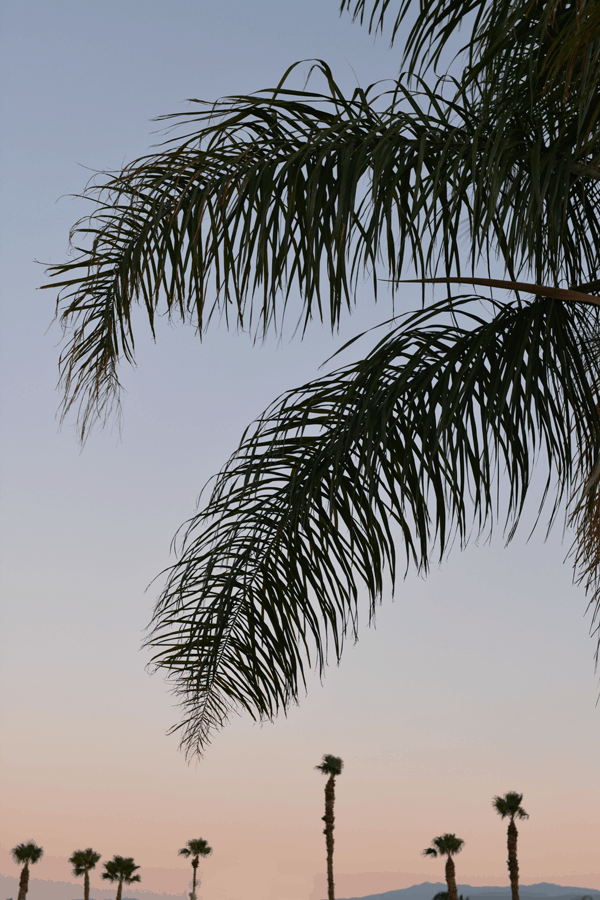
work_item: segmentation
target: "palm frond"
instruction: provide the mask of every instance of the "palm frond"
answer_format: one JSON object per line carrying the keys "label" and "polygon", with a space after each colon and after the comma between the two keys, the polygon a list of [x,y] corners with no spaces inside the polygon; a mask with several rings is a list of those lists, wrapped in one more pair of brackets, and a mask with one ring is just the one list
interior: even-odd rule
{"label": "palm frond", "polygon": [[[572,140],[578,123],[556,107],[539,121],[511,116],[488,98],[448,100],[422,82],[417,94],[400,82],[384,93],[375,86],[346,99],[323,62],[315,66],[325,79],[327,93],[295,91],[281,83],[275,91],[256,96],[236,97],[182,116],[167,117],[172,124],[194,129],[162,150],[90,185],[85,196],[96,204],[91,216],[77,224],[71,237],[76,259],[50,268],[60,290],[57,312],[67,337],[60,360],[64,415],[76,409],[82,439],[96,419],[102,420],[120,407],[119,363],[135,363],[132,311],[138,303],[145,309],[151,329],[160,306],[203,332],[214,313],[260,333],[277,326],[296,291],[302,300],[294,316],[304,324],[314,315],[337,327],[343,308],[352,308],[357,284],[367,274],[377,289],[378,269],[395,282],[407,262],[413,263],[420,277],[457,272],[500,253],[512,278],[523,269],[532,270],[539,281],[575,283],[599,278],[597,254],[600,232],[597,209],[600,184],[595,178],[600,155],[598,138],[589,139],[584,149]],[[467,227],[473,243],[465,255],[462,238]]]}
{"label": "palm frond", "polygon": [[[593,383],[598,361],[583,338],[595,328],[598,309],[546,299],[492,306],[493,316],[486,319],[469,308],[473,298],[455,298],[407,317],[363,360],[287,394],[277,401],[245,436],[238,450],[218,477],[207,505],[188,525],[179,560],[170,571],[167,586],[157,606],[150,638],[154,664],[168,673],[183,706],[182,743],[190,753],[201,750],[234,709],[245,709],[256,718],[271,718],[297,700],[305,684],[306,666],[314,665],[322,675],[329,654],[339,661],[346,638],[357,636],[360,597],[365,595],[369,617],[382,597],[386,576],[393,583],[409,565],[426,572],[432,557],[441,558],[454,541],[463,547],[471,536],[492,528],[499,513],[496,498],[500,475],[509,481],[503,525],[510,540],[520,517],[536,460],[546,463],[549,526],[575,484],[578,454],[584,453],[591,471],[600,457],[600,422]],[[403,547],[404,564],[398,569],[397,547]]]}
{"label": "palm frond", "polygon": [[[459,31],[464,42],[461,52],[468,52],[469,64],[466,73],[469,80],[491,70],[507,67],[544,80],[544,88],[560,83],[565,98],[574,82],[588,81],[590,75],[597,84],[598,72],[593,72],[597,59],[597,43],[600,37],[600,14],[595,0],[547,0],[535,3],[525,0],[443,0],[419,4],[414,22],[406,25],[417,5],[407,0],[341,0],[340,13],[348,12],[372,33],[383,32],[385,25],[391,21],[391,43],[403,38],[403,61],[408,65],[410,73],[421,72],[428,67],[437,64],[450,39]],[[522,69],[523,51],[529,54],[528,69]]]}
{"label": "palm frond", "polygon": [[367,26],[370,33],[382,32],[391,19],[391,45],[399,37],[403,39],[403,60],[410,63],[410,70],[414,71],[417,65],[420,71],[428,65],[435,65],[448,41],[463,25],[468,16],[474,13],[475,17],[469,37],[473,40],[480,35],[483,23],[489,16],[489,9],[492,5],[495,19],[505,19],[512,4],[509,0],[497,0],[492,4],[483,0],[438,0],[432,3],[420,3],[414,23],[408,28],[406,21],[417,5],[409,0],[341,0],[340,13],[349,12],[355,20]]}

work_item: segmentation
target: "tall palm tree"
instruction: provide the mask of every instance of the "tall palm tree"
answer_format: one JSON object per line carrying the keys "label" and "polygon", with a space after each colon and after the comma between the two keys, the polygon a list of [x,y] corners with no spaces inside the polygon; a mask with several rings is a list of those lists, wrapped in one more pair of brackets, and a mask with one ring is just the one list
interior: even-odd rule
{"label": "tall palm tree", "polygon": [[[356,637],[358,597],[366,594],[371,615],[381,598],[387,570],[392,581],[406,568],[398,562],[398,540],[407,562],[423,573],[453,545],[464,547],[472,534],[489,533],[496,522],[496,490],[506,478],[506,533],[512,538],[527,500],[533,472],[545,467],[548,527],[563,500],[571,502],[576,577],[590,589],[594,620],[600,610],[600,420],[598,399],[600,312],[600,14],[592,0],[432,0],[343,0],[342,8],[376,32],[391,20],[393,38],[406,33],[402,76],[389,88],[374,86],[345,96],[325,62],[314,63],[312,89],[295,90],[293,65],[273,90],[199,106],[166,121],[185,132],[114,175],[98,176],[85,193],[97,206],[73,231],[74,258],[51,269],[60,291],[57,309],[67,340],[60,359],[64,414],[77,412],[81,439],[120,407],[119,364],[134,363],[134,306],[142,305],[152,325],[163,311],[204,333],[217,311],[235,326],[266,334],[296,302],[299,323],[318,316],[334,329],[356,302],[356,287],[364,274],[398,294],[404,277],[422,283],[423,305],[393,322],[392,331],[362,358],[279,398],[247,432],[216,480],[205,507],[194,517],[155,611],[149,645],[183,701],[182,744],[199,753],[234,709],[245,708],[255,717],[271,719],[299,698],[310,658],[323,673],[329,647],[339,661],[346,637]],[[436,82],[424,78],[460,25],[468,30],[462,68]],[[429,304],[425,284],[443,282],[447,299]],[[410,29],[399,27],[414,7],[417,19]],[[468,284],[457,297],[452,284]]]}
{"label": "tall palm tree", "polygon": [[188,841],[186,846],[178,851],[179,855],[183,856],[187,858],[192,857],[193,879],[192,891],[189,896],[191,900],[196,900],[197,870],[198,869],[200,856],[207,857],[212,854],[212,849],[208,844],[206,840],[200,838],[194,839]]}
{"label": "tall palm tree", "polygon": [[518,832],[514,820],[530,818],[521,805],[524,795],[516,792],[508,792],[502,796],[495,796],[492,801],[493,808],[503,818],[509,817],[507,835],[508,857],[507,862],[511,886],[512,900],[519,900],[519,871],[517,851],[517,844]]}
{"label": "tall palm tree", "polygon": [[73,868],[72,871],[75,877],[84,877],[84,900],[89,900],[90,886],[89,872],[94,868],[102,856],[91,848],[86,848],[88,849],[75,851],[69,860]]}
{"label": "tall palm tree", "polygon": [[454,861],[452,857],[458,854],[463,849],[465,842],[461,839],[450,833],[446,833],[433,839],[430,847],[423,851],[423,856],[431,856],[435,858],[439,856],[446,856],[445,875],[448,891],[448,900],[458,900]]}
{"label": "tall palm tree", "polygon": [[20,877],[19,887],[18,900],[25,900],[28,891],[29,879],[29,866],[37,863],[43,857],[43,848],[38,846],[32,841],[17,844],[11,851],[14,862],[23,866]]}
{"label": "tall palm tree", "polygon": [[121,900],[123,884],[128,885],[132,883],[141,881],[141,877],[135,873],[140,867],[134,864],[133,858],[125,858],[116,854],[113,859],[103,864],[105,870],[102,874],[102,878],[111,882],[118,882],[116,900]]}
{"label": "tall palm tree", "polygon": [[335,900],[334,893],[333,859],[334,841],[333,833],[334,829],[335,779],[343,771],[343,759],[331,755],[324,755],[320,764],[314,767],[328,777],[325,787],[325,814],[322,818],[325,823],[324,833],[326,838],[328,895],[328,900]]}

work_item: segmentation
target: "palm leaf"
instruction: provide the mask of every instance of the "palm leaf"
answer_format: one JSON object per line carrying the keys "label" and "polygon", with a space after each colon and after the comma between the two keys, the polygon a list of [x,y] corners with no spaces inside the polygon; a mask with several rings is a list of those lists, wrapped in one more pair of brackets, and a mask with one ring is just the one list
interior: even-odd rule
{"label": "palm leaf", "polygon": [[[492,307],[492,318],[482,318],[470,309],[471,298],[456,298],[407,317],[363,360],[283,396],[257,422],[216,480],[207,506],[190,522],[182,544],[182,556],[170,571],[167,586],[157,606],[150,640],[154,664],[168,673],[183,705],[182,742],[190,752],[201,750],[234,709],[245,709],[256,718],[271,718],[297,700],[306,682],[306,667],[314,665],[322,675],[329,654],[339,660],[347,637],[356,638],[361,595],[370,616],[381,598],[386,576],[394,583],[409,565],[426,572],[432,557],[441,558],[454,541],[463,547],[471,536],[491,529],[500,513],[495,499],[501,477],[508,482],[503,524],[509,539],[519,521],[536,461],[546,465],[549,526],[563,498],[577,487],[577,461],[583,453],[589,472],[597,465],[600,437],[595,381],[598,356],[589,349],[599,319],[597,308],[544,299]],[[404,549],[402,566],[397,558],[397,547]]]}
{"label": "palm leaf", "polygon": [[[403,61],[408,64],[411,73],[439,63],[441,55],[452,37],[467,26],[466,40],[460,52],[468,54],[469,63],[465,75],[470,82],[485,73],[489,80],[491,71],[510,70],[534,79],[541,78],[544,89],[559,84],[566,97],[574,84],[585,85],[587,90],[598,84],[597,59],[600,31],[600,14],[597,3],[590,0],[574,3],[556,0],[535,3],[525,0],[443,0],[419,4],[414,22],[406,29],[406,22],[414,11],[416,5],[409,0],[341,0],[340,12],[348,12],[372,33],[382,32],[387,22],[391,20],[391,44],[400,34],[403,38]],[[527,58],[527,67],[521,65]]]}
{"label": "palm leaf", "polygon": [[[528,268],[540,283],[598,279],[597,247],[600,237],[597,205],[600,184],[595,180],[600,153],[597,137],[577,143],[578,113],[567,114],[558,100],[549,101],[537,120],[513,115],[493,98],[463,95],[452,101],[421,83],[418,95],[401,83],[383,94],[376,87],[344,97],[326,64],[317,63],[328,92],[295,91],[282,84],[261,96],[238,97],[169,120],[193,130],[161,151],[89,186],[85,196],[96,204],[92,215],[73,229],[74,261],[49,269],[61,288],[58,311],[67,339],[61,358],[61,382],[65,393],[63,415],[76,408],[82,438],[97,418],[103,420],[120,405],[119,363],[134,362],[133,308],[138,304],[145,308],[151,329],[160,306],[203,332],[215,312],[239,326],[263,332],[278,325],[297,290],[302,300],[294,315],[304,324],[315,315],[336,327],[343,309],[353,305],[356,287],[366,272],[376,289],[379,267],[395,282],[406,262],[413,262],[420,277],[435,275],[440,266],[446,276],[500,253],[511,278]],[[460,239],[466,226],[474,239],[467,253]]]}

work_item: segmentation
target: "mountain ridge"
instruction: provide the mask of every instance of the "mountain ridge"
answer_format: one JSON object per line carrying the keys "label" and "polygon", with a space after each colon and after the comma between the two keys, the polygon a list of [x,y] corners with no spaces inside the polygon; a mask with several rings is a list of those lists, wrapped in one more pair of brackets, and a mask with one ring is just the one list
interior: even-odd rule
{"label": "mountain ridge", "polygon": [[[596,900],[600,900],[600,891],[596,889],[565,886],[547,882],[541,882],[531,885],[519,885],[519,892],[523,900],[544,900],[548,898],[555,900],[573,900],[587,895]],[[357,897],[340,898],[340,900],[426,900],[432,900],[436,893],[447,890],[445,882],[425,882],[403,889],[399,889]],[[458,893],[471,900],[489,900],[493,897],[503,900],[511,896],[510,886],[473,886],[466,884],[457,884]]]}

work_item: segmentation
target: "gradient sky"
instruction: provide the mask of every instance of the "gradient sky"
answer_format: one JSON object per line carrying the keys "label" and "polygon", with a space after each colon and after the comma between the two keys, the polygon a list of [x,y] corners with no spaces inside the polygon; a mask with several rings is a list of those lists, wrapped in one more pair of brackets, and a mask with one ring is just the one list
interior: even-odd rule
{"label": "gradient sky", "polygon": [[[256,726],[244,716],[218,734],[202,762],[187,765],[174,738],[164,734],[178,717],[163,681],[145,673],[148,658],[139,648],[161,581],[145,588],[169,561],[169,540],[193,510],[199,490],[233,450],[244,427],[281,391],[311,378],[341,341],[392,314],[384,294],[376,308],[365,286],[357,312],[334,338],[315,325],[303,342],[290,334],[254,347],[249,337],[214,328],[201,346],[191,331],[161,323],[157,345],[141,329],[136,370],[124,373],[127,393],[123,433],[97,431],[81,453],[70,424],[58,431],[55,393],[58,328],[50,328],[55,296],[35,290],[44,279],[42,263],[64,260],[69,227],[85,208],[68,194],[82,190],[91,170],[112,168],[144,153],[155,140],[153,116],[185,109],[188,96],[206,99],[273,86],[292,61],[325,58],[347,89],[397,74],[399,54],[337,14],[337,0],[103,1],[4,0],[0,8],[2,43],[2,508],[2,819],[0,873],[16,874],[8,849],[30,837],[46,848],[36,879],[69,880],[68,856],[79,846],[135,857],[146,890],[182,894],[190,867],[176,852],[189,838],[204,836],[215,850],[204,866],[204,900],[319,900],[324,894],[323,777],[313,769],[325,752],[342,756],[346,765],[337,790],[335,859],[339,897],[370,893],[443,878],[443,865],[419,856],[434,835],[453,830],[467,842],[456,866],[460,883],[507,884],[505,826],[490,808],[493,794],[521,790],[530,819],[520,826],[521,880],[600,888],[598,767],[600,710],[585,598],[564,562],[572,538],[556,530],[547,542],[524,527],[507,549],[499,538],[452,556],[425,581],[412,575],[384,602],[373,630],[363,621],[361,637],[321,684],[313,678],[306,699],[273,725]],[[418,295],[407,291],[398,304],[410,309]],[[32,881],[31,899],[44,893]]]}

